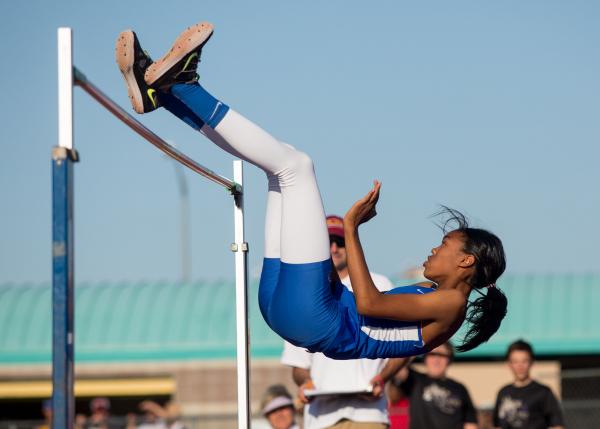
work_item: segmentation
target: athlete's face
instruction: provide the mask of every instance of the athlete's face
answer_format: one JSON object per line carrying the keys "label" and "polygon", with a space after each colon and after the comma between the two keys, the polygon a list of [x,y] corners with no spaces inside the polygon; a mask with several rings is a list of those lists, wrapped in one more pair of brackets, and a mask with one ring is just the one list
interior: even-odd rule
{"label": "athlete's face", "polygon": [[330,235],[330,251],[333,263],[337,271],[339,272],[343,270],[347,267],[347,256],[344,239],[336,236]]}
{"label": "athlete's face", "polygon": [[462,233],[458,231],[453,231],[445,235],[440,245],[432,249],[431,254],[423,264],[424,268],[424,276],[429,279],[438,283],[445,278],[455,275],[461,271],[470,268],[473,264],[475,260],[473,256],[465,253],[463,250],[464,244],[464,237]]}
{"label": "athlete's face", "polygon": [[427,354],[425,356],[424,361],[426,369],[427,375],[432,378],[441,378],[445,377],[447,369],[450,363],[451,359],[451,353],[445,345],[437,347]]}
{"label": "athlete's face", "polygon": [[516,381],[524,381],[528,379],[530,375],[530,371],[533,363],[532,359],[530,355],[527,351],[521,350],[513,350],[508,357],[507,363]]}
{"label": "athlete's face", "polygon": [[288,429],[293,425],[294,421],[294,414],[292,406],[287,406],[275,410],[269,413],[266,417],[270,424],[273,429]]}

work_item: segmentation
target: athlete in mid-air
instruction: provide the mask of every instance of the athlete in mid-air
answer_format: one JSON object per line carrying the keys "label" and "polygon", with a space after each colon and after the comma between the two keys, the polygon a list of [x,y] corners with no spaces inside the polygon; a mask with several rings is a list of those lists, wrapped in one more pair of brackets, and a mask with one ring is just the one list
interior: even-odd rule
{"label": "athlete in mid-air", "polygon": [[[495,283],[506,267],[502,242],[491,232],[470,227],[459,212],[447,208],[446,212],[458,227],[445,234],[440,245],[434,248],[424,264],[424,276],[432,282],[397,288],[382,294],[373,285],[359,239],[358,226],[374,217],[381,184],[376,181],[368,194],[353,205],[344,218],[348,264],[354,295],[341,284],[332,268],[326,219],[311,158],[293,147],[281,142],[210,94],[199,83],[196,71],[202,49],[214,32],[211,23],[200,23],[188,28],[175,41],[169,52],[155,62],[143,51],[135,33],[129,30],[122,32],[116,42],[116,59],[125,80],[133,107],[140,114],[163,107],[199,131],[224,150],[261,168],[268,177],[268,194],[265,227],[265,253],[259,291],[259,303],[262,314],[269,326],[282,337],[295,345],[339,359],[394,357],[422,354],[442,344],[452,336],[466,319],[470,324],[460,350],[469,350],[488,340],[498,328],[506,312],[507,300]],[[481,295],[469,303],[469,296],[474,289]]]}

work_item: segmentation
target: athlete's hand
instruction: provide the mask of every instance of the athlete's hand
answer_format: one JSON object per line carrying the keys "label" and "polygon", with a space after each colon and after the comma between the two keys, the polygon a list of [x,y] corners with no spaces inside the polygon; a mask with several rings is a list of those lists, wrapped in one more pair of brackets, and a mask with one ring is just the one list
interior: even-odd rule
{"label": "athlete's hand", "polygon": [[372,189],[362,198],[355,203],[348,211],[344,217],[344,228],[352,231],[356,229],[360,224],[368,222],[371,219],[376,216],[376,205],[378,201],[380,192],[381,184],[379,181],[375,180]]}

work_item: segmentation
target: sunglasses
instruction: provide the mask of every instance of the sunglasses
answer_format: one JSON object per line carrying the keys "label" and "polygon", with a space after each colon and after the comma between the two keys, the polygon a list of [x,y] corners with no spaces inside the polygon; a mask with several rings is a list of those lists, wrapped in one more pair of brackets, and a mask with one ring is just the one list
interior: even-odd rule
{"label": "sunglasses", "polygon": [[344,238],[337,236],[331,235],[329,236],[330,244],[330,245],[334,243],[338,246],[336,247],[340,247],[344,248],[345,246],[345,242]]}

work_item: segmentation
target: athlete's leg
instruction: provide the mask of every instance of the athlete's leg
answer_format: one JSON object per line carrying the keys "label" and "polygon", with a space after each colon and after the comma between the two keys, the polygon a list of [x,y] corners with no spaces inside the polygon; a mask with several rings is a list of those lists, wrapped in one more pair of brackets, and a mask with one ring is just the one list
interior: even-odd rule
{"label": "athlete's leg", "polygon": [[[294,263],[304,263],[322,261],[329,258],[329,244],[323,207],[310,158],[304,154],[282,143],[211,95],[197,83],[198,77],[196,71],[202,49],[213,33],[213,26],[209,23],[203,22],[190,27],[179,36],[168,53],[150,65],[145,72],[145,82],[151,87],[161,92],[169,92],[184,104],[199,118],[222,139],[219,145],[227,151],[261,168],[268,174],[277,175],[282,195],[281,259],[285,262]],[[210,136],[207,130],[208,137],[217,142]]]}
{"label": "athlete's leg", "polygon": [[[281,223],[279,228],[274,228],[269,219],[273,212],[269,209],[267,216],[267,232],[277,230],[280,235],[280,263],[275,256],[278,252],[267,247],[266,265],[271,261],[277,261],[275,269],[268,270],[262,284],[261,308],[269,325],[286,339],[309,346],[321,344],[335,336],[339,327],[340,314],[328,279],[331,269],[328,238],[324,212],[311,159],[305,154],[280,142],[255,124],[245,118],[214,97],[198,84],[195,70],[199,57],[201,47],[206,40],[206,27],[195,26],[183,33],[178,39],[169,53],[148,68],[144,77],[147,84],[178,99],[193,115],[172,110],[195,128],[203,121],[201,131],[221,148],[259,167],[276,179],[280,192],[271,187],[274,199],[280,198],[281,215],[275,215]],[[275,285],[275,277],[279,277],[279,282]],[[274,240],[267,239],[267,246]]]}
{"label": "athlete's leg", "polygon": [[[280,142],[259,127],[211,96],[199,84],[177,84],[172,87],[171,92],[201,119],[211,129],[220,137],[219,146],[261,168],[269,175],[275,176],[281,192],[281,222],[280,235],[281,267],[273,260],[265,259],[265,277],[261,285],[263,289],[261,294],[262,310],[266,321],[275,331],[295,344],[318,349],[324,341],[330,341],[337,333],[340,327],[340,315],[329,282],[329,274],[331,270],[329,244],[324,212],[311,160],[308,156]],[[207,131],[206,134],[214,141],[218,140]],[[279,282],[276,287],[274,280],[278,274]],[[221,109],[227,109],[223,115]]]}
{"label": "athlete's leg", "polygon": [[201,131],[205,124],[203,120],[197,116],[184,104],[177,98],[169,93],[166,92],[157,94],[161,106],[165,108],[174,115],[193,128],[198,131]]}
{"label": "athlete's leg", "polygon": [[264,249],[264,257],[262,270],[260,280],[258,295],[259,307],[262,315],[268,325],[273,328],[270,318],[270,310],[276,288],[279,282],[280,271],[281,267],[280,250],[281,214],[281,194],[277,177],[273,175],[268,174],[268,189],[265,220]]}
{"label": "athlete's leg", "polygon": [[[267,174],[268,187],[265,222],[264,251],[264,260],[260,280],[258,300],[261,313],[269,326],[269,310],[274,291],[278,283],[281,264],[281,253],[280,249],[281,237],[281,220],[282,208],[281,193],[278,178],[272,174]],[[209,127],[205,125],[204,121],[200,118],[176,97],[169,93],[159,93],[160,104],[173,114],[192,127],[203,134],[218,146],[226,150],[228,145],[219,134]],[[228,147],[230,153],[237,157],[243,158],[239,153]]]}
{"label": "athlete's leg", "polygon": [[167,109],[171,113],[193,128],[201,133],[211,140],[214,144],[230,153],[236,157],[245,160],[243,156],[235,151],[226,144],[221,136],[211,128],[205,124],[206,123],[176,97],[167,92],[161,92],[158,96],[161,106]]}
{"label": "athlete's leg", "polygon": [[295,264],[317,262],[329,259],[329,244],[324,211],[311,159],[305,154],[279,141],[262,129],[212,96],[196,82],[191,84],[177,84],[171,87],[171,93],[185,105],[222,139],[219,146],[229,152],[246,160],[278,178],[282,199],[281,242],[281,258],[283,262]]}

